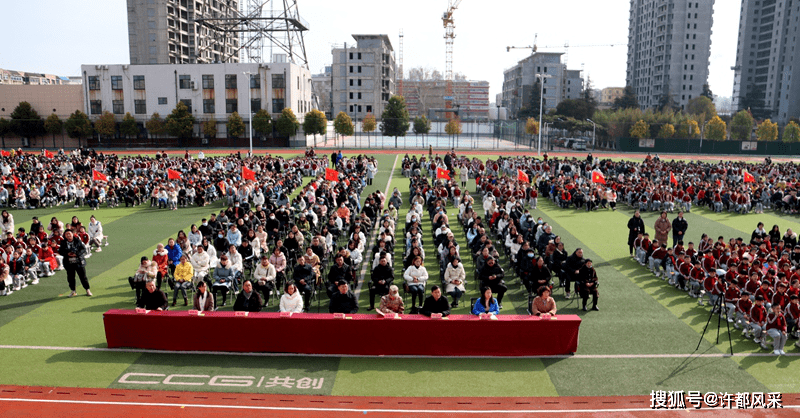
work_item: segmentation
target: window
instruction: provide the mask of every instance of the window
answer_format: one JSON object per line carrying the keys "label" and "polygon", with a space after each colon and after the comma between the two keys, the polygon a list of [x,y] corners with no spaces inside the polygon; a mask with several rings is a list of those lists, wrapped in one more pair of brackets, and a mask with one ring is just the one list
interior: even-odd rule
{"label": "window", "polygon": [[90,103],[90,113],[94,115],[98,115],[102,113],[102,104],[101,100],[91,100]]}
{"label": "window", "polygon": [[[272,88],[274,89],[281,88],[281,89],[285,88],[285,79],[283,74],[272,74]],[[283,108],[283,104],[281,104],[281,109]],[[275,113],[281,112],[279,111],[277,112],[272,112]]]}
{"label": "window", "polygon": [[251,99],[251,113],[255,113],[261,110],[261,98]]}
{"label": "window", "polygon": [[111,76],[111,86],[112,90],[122,90],[122,76]]}
{"label": "window", "polygon": [[547,89],[543,89],[542,94],[547,94]]}
{"label": "window", "polygon": [[361,113],[362,111],[362,106],[360,105],[358,105],[358,112]]}
{"label": "window", "polygon": [[357,54],[357,57],[360,61],[362,58],[362,54],[360,52]]}
{"label": "window", "polygon": [[90,90],[100,90],[99,76],[88,76],[89,91]]}
{"label": "window", "polygon": [[214,75],[203,75],[202,78],[202,85],[203,89],[213,89],[214,87]]}
{"label": "window", "polygon": [[260,79],[259,75],[252,75],[251,73],[250,78],[250,88],[253,89],[260,89],[261,87]]}
{"label": "window", "polygon": [[225,88],[228,89],[236,89],[237,87],[237,75],[235,74],[229,74],[225,75]]}
{"label": "window", "polygon": [[353,60],[354,55],[351,51],[349,54],[349,59],[352,60]]}
{"label": "window", "polygon": [[123,100],[112,100],[112,113],[115,114],[124,114],[124,107]]}
{"label": "window", "polygon": [[349,66],[349,72],[352,73],[353,73],[354,69],[354,68],[353,66]]}
{"label": "window", "polygon": [[192,100],[190,99],[181,99],[180,102],[184,104],[187,108],[189,113],[191,114],[192,112]]}
{"label": "window", "polygon": [[214,99],[204,99],[203,102],[203,113],[215,113],[215,106]]}
{"label": "window", "polygon": [[137,76],[133,76],[133,82],[134,90],[145,90],[145,77],[141,75]]}
{"label": "window", "polygon": [[191,87],[191,79],[189,75],[179,75],[179,88],[182,89],[190,89]]}
{"label": "window", "polygon": [[146,114],[146,100],[134,100],[134,113],[137,114]]}
{"label": "window", "polygon": [[352,113],[354,112],[354,107],[355,106],[351,105],[349,107],[349,112]]}
{"label": "window", "polygon": [[366,108],[367,113],[371,113],[372,111],[372,107],[371,105],[367,105]]}
{"label": "window", "polygon": [[358,73],[361,73],[362,71],[362,67],[360,66],[358,66]]}
{"label": "window", "polygon": [[362,99],[362,94],[360,91],[358,94],[357,92],[357,97],[358,99]]}
{"label": "window", "polygon": [[158,100],[158,104],[161,105],[167,105],[168,103],[167,98],[165,97],[159,97]]}
{"label": "window", "polygon": [[349,99],[352,99],[350,100],[354,99],[354,94],[355,93],[351,92],[349,94]]}
{"label": "window", "polygon": [[236,99],[226,99],[226,113],[230,114],[238,111],[238,100]]}
{"label": "window", "polygon": [[272,102],[272,113],[281,113],[284,108],[284,99],[273,99]]}
{"label": "window", "polygon": [[354,86],[354,80],[352,79],[349,80],[349,85],[352,86]]}
{"label": "window", "polygon": [[362,80],[360,79],[357,80],[357,85],[360,86],[362,86]]}

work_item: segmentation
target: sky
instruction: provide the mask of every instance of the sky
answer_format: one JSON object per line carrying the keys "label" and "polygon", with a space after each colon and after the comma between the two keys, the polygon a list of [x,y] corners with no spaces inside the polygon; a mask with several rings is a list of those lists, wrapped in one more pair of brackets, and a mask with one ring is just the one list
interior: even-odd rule
{"label": "sky", "polygon": [[[503,71],[530,54],[530,50],[520,49],[507,52],[506,46],[531,46],[537,33],[539,51],[564,51],[563,44],[570,44],[566,58],[570,69],[583,69],[595,88],[625,86],[629,1],[563,0],[552,2],[521,0],[499,0],[491,1],[463,0],[455,13],[454,72],[465,74],[468,79],[490,81],[490,102],[502,90]],[[7,39],[0,46],[0,68],[23,71],[48,73],[65,76],[79,75],[81,64],[129,64],[126,0],[41,0],[37,2],[2,0],[11,4],[0,15],[0,39]],[[399,54],[399,31],[404,31],[404,68],[425,67],[445,72],[445,42],[441,17],[448,5],[446,0],[408,0],[404,1],[366,0],[298,0],[299,13],[311,26],[304,38],[311,72],[318,73],[332,61],[331,48],[353,42],[352,34],[388,34],[395,50]],[[735,0],[717,0],[715,4],[710,65],[709,84],[714,94],[730,97],[733,87],[733,72],[730,68],[735,62],[740,3]],[[593,46],[621,44],[623,46]]]}

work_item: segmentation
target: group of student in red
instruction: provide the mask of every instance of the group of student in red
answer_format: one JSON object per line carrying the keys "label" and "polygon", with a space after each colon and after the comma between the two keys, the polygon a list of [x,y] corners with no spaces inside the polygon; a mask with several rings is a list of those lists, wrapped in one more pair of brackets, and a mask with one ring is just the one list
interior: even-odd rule
{"label": "group of student in red", "polygon": [[[763,224],[759,222],[759,226],[753,233],[748,244],[742,238],[730,239],[727,243],[722,236],[715,241],[704,234],[696,248],[692,241],[685,246],[682,240],[673,247],[649,238],[648,234],[640,232],[634,242],[634,247],[637,251],[633,257],[641,264],[646,266],[656,275],[697,299],[699,305],[703,306],[706,296],[715,313],[721,311],[736,329],[742,329],[742,335],[767,349],[767,337],[772,338],[774,355],[785,355],[784,347],[789,336],[799,338],[798,325],[800,321],[800,275],[797,270],[800,260],[800,246],[791,241],[792,237],[775,241],[763,228]],[[800,340],[795,344],[800,347]]]}

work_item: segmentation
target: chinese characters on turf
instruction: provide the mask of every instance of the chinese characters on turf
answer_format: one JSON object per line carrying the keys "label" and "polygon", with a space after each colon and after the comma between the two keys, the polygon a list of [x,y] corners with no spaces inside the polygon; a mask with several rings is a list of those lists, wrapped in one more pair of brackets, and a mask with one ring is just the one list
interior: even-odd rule
{"label": "chinese characters on turf", "polygon": [[783,408],[782,401],[782,394],[778,392],[765,393],[761,392],[751,392],[724,393],[708,392],[704,394],[698,391],[691,391],[687,392],[681,391],[651,391],[651,399],[650,408],[655,409],[700,409],[704,407],[709,408],[736,409],[753,409],[757,408],[772,409]]}

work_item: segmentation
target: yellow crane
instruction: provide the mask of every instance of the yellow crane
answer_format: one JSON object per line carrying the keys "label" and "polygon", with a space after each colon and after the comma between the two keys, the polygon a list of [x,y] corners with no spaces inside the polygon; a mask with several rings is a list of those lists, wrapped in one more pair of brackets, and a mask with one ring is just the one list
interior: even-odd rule
{"label": "yellow crane", "polygon": [[[455,27],[453,14],[460,4],[462,0],[448,0],[448,7],[442,16],[443,25],[445,29],[445,33],[444,37],[446,41],[446,66],[445,70],[446,88],[446,92],[447,96],[445,100],[446,108],[449,109],[453,107],[453,59],[453,46],[455,35],[454,31]],[[446,112],[447,118],[451,118],[454,114],[451,112]]]}

